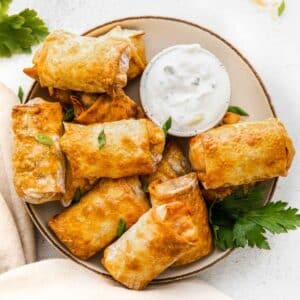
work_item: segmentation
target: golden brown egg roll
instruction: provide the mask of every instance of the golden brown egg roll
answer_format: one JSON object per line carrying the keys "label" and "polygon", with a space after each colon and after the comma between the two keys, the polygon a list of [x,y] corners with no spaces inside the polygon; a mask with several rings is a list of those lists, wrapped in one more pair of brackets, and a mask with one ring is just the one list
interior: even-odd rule
{"label": "golden brown egg roll", "polygon": [[198,260],[198,259],[207,255],[213,251],[213,242],[208,220],[208,215],[206,205],[199,188],[198,181],[196,173],[189,173],[189,174],[160,183],[157,181],[152,182],[149,186],[149,190],[151,199],[152,206],[155,207],[164,204],[176,201],[184,203],[188,207],[190,208],[191,216],[197,231],[197,239],[193,247],[191,247],[176,261],[175,266],[183,265]]}
{"label": "golden brown egg roll", "polygon": [[48,225],[60,240],[73,254],[81,259],[85,260],[92,256],[113,241],[117,236],[119,223],[121,219],[125,221],[127,229],[138,220],[140,216],[148,210],[149,205],[141,188],[141,185],[137,177],[130,177],[119,179],[103,179],[90,191],[82,197],[79,203],[75,204],[60,214],[49,220]]}
{"label": "golden brown egg roll", "polygon": [[157,169],[154,173],[149,175],[143,176],[143,181],[148,184],[154,181],[162,182],[174,178],[187,174],[190,170],[190,166],[188,161],[183,152],[179,144],[174,141],[170,141],[167,145],[163,154],[162,160],[158,165]]}
{"label": "golden brown egg roll", "polygon": [[[154,172],[158,163],[161,159],[165,141],[165,136],[163,130],[155,125],[150,121],[146,119],[135,120],[131,119],[105,123],[88,125],[82,125],[69,123],[65,123],[65,135],[59,140],[63,151],[66,155],[71,166],[73,176],[77,178],[99,178],[103,177],[118,178],[134,175],[147,174]],[[105,144],[99,149],[98,137],[102,134],[105,139]]]}
{"label": "golden brown egg roll", "polygon": [[137,223],[133,226],[111,245],[105,249],[103,257],[101,261],[104,266],[115,279],[131,289],[143,289],[150,281],[156,277],[180,258],[185,251],[192,246],[196,238],[196,232],[195,227],[188,210],[183,203],[177,202],[159,206],[151,209],[140,218]]}
{"label": "golden brown egg roll", "polygon": [[286,176],[295,152],[292,142],[283,124],[277,118],[271,118],[263,121],[246,122],[222,126],[203,133],[195,137],[190,140],[189,155],[190,161],[194,170],[197,171],[199,179],[202,183],[205,189],[213,189],[221,187],[240,185],[268,179],[279,176]]}
{"label": "golden brown egg roll", "polygon": [[[24,72],[30,76],[36,77],[42,87],[51,87],[66,90],[82,91],[90,93],[96,93],[109,92],[118,87],[124,87],[127,83],[127,72],[129,67],[130,53],[130,46],[127,41],[119,39],[99,39],[91,37],[79,36],[61,30],[57,30],[48,35],[41,46],[34,55],[33,61],[34,67],[25,69]],[[37,77],[32,75],[37,73]]]}
{"label": "golden brown egg roll", "polygon": [[[79,100],[81,104],[80,108],[74,106],[75,115],[78,115],[78,110],[82,109],[83,110],[75,120],[77,123],[86,124],[109,122],[123,119],[138,118],[144,117],[143,110],[120,89],[112,96],[105,94],[98,96],[98,98],[86,111],[84,106],[92,101],[94,94],[83,94],[78,96]],[[92,188],[97,179],[98,178],[77,178],[73,176],[69,163],[66,168],[66,191],[63,197],[66,204],[71,202],[78,188],[81,193],[85,193]],[[70,97],[74,101],[75,95]]]}
{"label": "golden brown egg roll", "polygon": [[250,183],[252,184],[247,184],[239,186],[233,186],[223,187],[215,189],[206,189],[208,190],[202,189],[201,192],[204,199],[207,203],[213,203],[213,202],[222,200],[227,197],[234,193],[236,191],[241,189],[244,193],[245,194],[247,194],[251,188],[256,184],[254,183]]}
{"label": "golden brown egg roll", "polygon": [[129,68],[127,74],[129,80],[134,78],[140,74],[144,69],[146,65],[146,59],[145,54],[144,43],[142,37],[144,35],[144,31],[140,30],[123,29],[119,26],[117,26],[114,28],[104,35],[103,35],[98,38],[113,38],[126,40],[129,43],[130,47],[131,56],[129,64]]}
{"label": "golden brown egg roll", "polygon": [[81,196],[88,192],[89,191],[94,187],[98,180],[98,178],[77,178],[73,176],[72,170],[69,163],[67,162],[66,161],[66,165],[65,186],[65,192],[62,196],[63,203],[65,207],[69,206],[72,202],[72,200],[76,200],[75,198],[77,192]]}
{"label": "golden brown egg roll", "polygon": [[13,159],[14,179],[14,183],[17,194],[23,199],[28,202],[36,204],[42,203],[48,201],[60,199],[65,190],[64,177],[65,172],[63,155],[60,149],[59,138],[62,134],[62,121],[63,117],[61,105],[56,102],[47,102],[40,98],[37,98],[24,105],[15,105],[12,112],[12,121],[14,136]]}
{"label": "golden brown egg roll", "polygon": [[113,97],[107,94],[100,95],[94,103],[86,110],[81,113],[75,120],[78,123],[88,125],[88,124],[108,122],[134,118],[134,119],[143,118],[144,116],[143,112],[140,106],[135,103],[132,99],[125,94],[123,90],[119,90]]}

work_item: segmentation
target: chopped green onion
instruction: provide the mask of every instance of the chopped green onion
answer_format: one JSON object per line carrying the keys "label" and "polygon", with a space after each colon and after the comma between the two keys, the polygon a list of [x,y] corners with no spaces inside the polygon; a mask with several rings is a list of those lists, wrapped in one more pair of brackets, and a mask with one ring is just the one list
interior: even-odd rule
{"label": "chopped green onion", "polygon": [[148,183],[145,182],[142,187],[142,188],[144,192],[144,193],[148,193],[149,192],[148,187]]}
{"label": "chopped green onion", "polygon": [[52,138],[48,136],[40,134],[38,134],[35,138],[39,143],[50,146],[54,144],[54,142]]}
{"label": "chopped green onion", "polygon": [[73,203],[78,203],[80,201],[81,195],[81,189],[78,187],[76,190],[73,200]]}
{"label": "chopped green onion", "polygon": [[68,108],[66,111],[64,118],[64,121],[71,121],[73,120],[75,116],[74,112],[74,108],[72,107],[73,108]]}
{"label": "chopped green onion", "polygon": [[249,115],[246,111],[241,108],[237,106],[229,106],[228,110],[226,111],[238,114],[242,116],[249,116]]}
{"label": "chopped green onion", "polygon": [[118,237],[120,237],[125,232],[126,228],[126,221],[125,223],[124,219],[120,219],[119,221],[117,233]]}
{"label": "chopped green onion", "polygon": [[171,127],[172,125],[172,120],[171,115],[165,122],[162,127],[162,128],[164,132],[166,136],[168,131]]}
{"label": "chopped green onion", "polygon": [[106,142],[106,136],[104,130],[104,128],[98,136],[98,141],[99,149],[101,149],[105,146]]}
{"label": "chopped green onion", "polygon": [[21,104],[23,104],[24,91],[23,90],[21,86],[19,86],[18,91],[18,97],[19,99]]}

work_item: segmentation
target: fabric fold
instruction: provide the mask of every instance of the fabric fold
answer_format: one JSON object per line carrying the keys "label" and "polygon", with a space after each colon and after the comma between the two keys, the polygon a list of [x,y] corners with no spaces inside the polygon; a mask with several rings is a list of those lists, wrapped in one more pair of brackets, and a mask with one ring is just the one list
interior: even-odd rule
{"label": "fabric fold", "polygon": [[0,273],[4,272],[21,265],[25,264],[25,259],[21,242],[17,228],[9,209],[6,203],[1,194],[0,195],[0,237],[3,242],[0,243]]}
{"label": "fabric fold", "polygon": [[[27,263],[35,261],[36,255],[35,243],[33,227],[29,216],[26,211],[24,203],[20,200],[15,191],[12,180],[13,176],[12,171],[11,153],[12,153],[11,112],[13,106],[19,102],[18,97],[13,92],[0,82],[0,104],[1,102],[0,111],[0,155],[2,155],[3,160],[3,164],[7,178],[7,182],[0,181],[1,186],[5,185],[8,186],[10,195],[5,197],[6,203],[12,215],[18,231],[24,253],[25,259]],[[1,190],[6,188],[4,186]]]}
{"label": "fabric fold", "polygon": [[218,300],[232,300],[230,297],[226,296],[198,278],[180,281],[168,284],[158,285],[150,285],[146,291],[138,291],[128,290],[115,282],[100,275],[94,273],[66,259],[52,259],[27,265],[5,273],[0,276],[0,299],[11,300],[34,300],[61,299],[68,298],[74,300],[88,299],[91,300],[111,299],[134,300],[154,300],[191,300],[195,299]]}

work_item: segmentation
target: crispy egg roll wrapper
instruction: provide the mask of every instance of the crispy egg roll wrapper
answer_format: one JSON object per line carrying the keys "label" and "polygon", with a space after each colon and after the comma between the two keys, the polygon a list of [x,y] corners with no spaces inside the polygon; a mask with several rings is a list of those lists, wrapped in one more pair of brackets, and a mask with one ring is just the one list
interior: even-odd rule
{"label": "crispy egg roll wrapper", "polygon": [[90,93],[96,93],[109,92],[118,87],[124,87],[127,83],[127,72],[129,67],[130,53],[130,46],[127,41],[119,39],[99,39],[91,37],[81,36],[66,32],[62,30],[57,30],[48,35],[39,49],[35,53],[33,60],[34,68],[23,69],[25,73],[32,77],[35,72],[36,77],[42,87],[51,87],[66,90],[82,91]]}
{"label": "crispy egg roll wrapper", "polygon": [[181,176],[186,174],[190,172],[190,167],[189,163],[182,150],[178,143],[174,141],[172,141],[167,144],[161,162],[158,164],[157,169],[154,173],[149,175],[143,176],[143,181],[148,184],[154,181],[158,181],[161,182]]}
{"label": "crispy egg roll wrapper", "polygon": [[117,121],[125,119],[129,119],[134,118],[134,119],[143,118],[144,116],[143,112],[140,106],[135,103],[132,99],[125,94],[123,90],[119,90],[117,94],[113,96],[107,95],[109,94],[100,95],[96,101],[86,110],[81,113],[75,120],[78,123],[87,125],[95,123],[99,123]]}
{"label": "crispy egg roll wrapper", "polygon": [[[65,133],[60,140],[61,147],[67,157],[72,169],[73,176],[79,178],[99,178],[103,177],[116,178],[151,173],[155,171],[157,165],[161,159],[165,141],[165,136],[163,130],[152,123],[151,121],[144,119],[135,120],[131,119],[105,123],[88,125],[84,125],[65,123]],[[103,147],[99,150],[98,136],[104,130],[106,142]]]}
{"label": "crispy egg roll wrapper", "polygon": [[141,188],[141,185],[137,177],[130,177],[119,179],[103,179],[90,191],[81,198],[80,202],[68,208],[60,214],[49,220],[48,225],[60,240],[76,257],[85,260],[92,256],[113,241],[117,237],[118,225],[121,218],[126,222],[126,228],[128,228],[138,220],[140,216],[149,209],[149,205]]}
{"label": "crispy egg roll wrapper", "polygon": [[[96,101],[86,110],[83,111],[75,120],[76,122],[88,125],[88,124],[108,122],[133,118],[143,118],[144,116],[143,112],[140,106],[127,96],[122,89],[119,89],[113,97],[106,94],[100,95]],[[70,204],[75,195],[77,189],[79,188],[82,194],[85,193],[92,188],[97,179],[98,178],[77,178],[73,176],[69,163],[66,168],[66,191],[63,197],[66,204]],[[82,102],[82,109],[84,109],[84,105],[91,102],[93,97],[96,94],[84,94],[80,96],[80,102]],[[74,102],[75,96],[71,96]],[[76,110],[74,105],[75,116],[76,114]]]}
{"label": "crispy egg roll wrapper", "polygon": [[195,225],[197,232],[197,240],[194,245],[187,250],[184,255],[177,260],[175,264],[178,266],[193,262],[211,253],[213,249],[213,242],[208,220],[208,214],[205,202],[201,194],[198,183],[197,174],[195,173],[189,173],[189,174],[160,183],[161,182],[156,181],[150,184],[149,189],[152,206],[155,207],[164,204],[176,201],[184,203],[190,210],[192,219]]}
{"label": "crispy egg roll wrapper", "polygon": [[[26,201],[34,204],[38,204],[49,201],[55,200],[59,200],[65,191],[65,185],[64,181],[65,173],[64,161],[62,153],[60,149],[59,138],[62,134],[62,123],[63,117],[61,105],[56,102],[47,102],[40,98],[36,98],[23,105],[17,105],[13,107],[12,114],[12,120],[14,137],[13,158],[14,183],[17,194]],[[42,135],[52,139],[54,145],[46,145],[41,143],[36,139],[38,135]]]}
{"label": "crispy egg roll wrapper", "polygon": [[69,163],[67,161],[66,163],[66,167],[65,186],[65,192],[62,197],[64,206],[66,207],[70,205],[75,197],[77,190],[79,190],[81,196],[92,189],[94,187],[98,180],[98,178],[77,178],[73,176],[72,170]]}
{"label": "crispy egg roll wrapper", "polygon": [[117,26],[111,30],[106,34],[99,37],[101,39],[113,38],[125,40],[129,43],[130,47],[130,57],[129,68],[127,74],[129,80],[134,78],[138,76],[144,69],[146,65],[145,49],[144,44],[142,37],[144,35],[144,31],[140,30],[123,29],[119,26]]}
{"label": "crispy egg roll wrapper", "polygon": [[292,142],[283,124],[277,118],[271,118],[263,121],[246,122],[222,126],[203,133],[191,139],[189,147],[189,156],[192,167],[198,174],[199,179],[202,183],[205,189],[213,189],[221,187],[241,185],[273,178],[279,176],[286,176],[294,156],[295,152]]}
{"label": "crispy egg roll wrapper", "polygon": [[101,261],[104,266],[115,279],[131,289],[143,289],[151,280],[155,278],[182,256],[185,251],[192,246],[196,238],[196,233],[195,226],[190,216],[189,211],[182,202],[173,202],[153,208],[143,215],[134,226],[133,226],[111,245],[105,249],[103,257]]}

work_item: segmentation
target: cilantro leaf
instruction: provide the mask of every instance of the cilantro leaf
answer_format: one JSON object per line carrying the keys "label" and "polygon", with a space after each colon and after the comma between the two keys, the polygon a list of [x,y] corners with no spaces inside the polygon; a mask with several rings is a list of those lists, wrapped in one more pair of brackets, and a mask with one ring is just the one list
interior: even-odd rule
{"label": "cilantro leaf", "polygon": [[263,199],[263,190],[258,187],[253,187],[247,194],[241,189],[234,191],[234,193],[228,196],[222,201],[214,202],[209,209],[209,220],[212,226],[216,246],[224,250],[236,247],[244,247],[248,246],[263,249],[271,249],[265,235],[267,231],[273,234],[285,233],[289,230],[294,230],[300,226],[300,216],[297,209],[288,207],[288,204],[281,201],[269,203],[264,206]]}
{"label": "cilantro leaf", "polygon": [[223,250],[229,249],[234,247],[234,244],[232,227],[228,226],[223,226],[213,225],[213,231],[215,239],[215,245],[219,248]]}
{"label": "cilantro leaf", "polygon": [[257,246],[255,247],[266,249],[270,249],[270,247],[264,235],[265,231],[266,230],[262,227],[250,221],[245,218],[241,218],[234,224],[233,231],[233,239],[236,247],[245,247],[248,245],[251,247]]}
{"label": "cilantro leaf", "polygon": [[12,0],[0,0],[0,19],[4,16],[6,15],[8,9],[10,4],[11,4]]}
{"label": "cilantro leaf", "polygon": [[286,5],[285,6],[285,1],[283,0],[278,8],[278,16],[281,16],[283,13],[285,9]]}
{"label": "cilantro leaf", "polygon": [[300,227],[300,215],[296,213],[299,211],[294,208],[287,208],[288,204],[280,201],[274,203],[270,203],[264,207],[251,211],[246,214],[247,219],[263,227],[270,232],[274,234],[277,233],[283,233],[289,230],[294,230],[298,227]]}
{"label": "cilantro leaf", "polygon": [[39,18],[34,10],[26,9],[21,12],[21,13],[9,16],[5,16],[1,19],[0,24],[0,56],[9,57],[16,53],[31,53],[31,47],[39,42],[48,34],[48,30],[43,21]]}
{"label": "cilantro leaf", "polygon": [[31,29],[31,35],[35,44],[37,44],[44,39],[44,37],[48,34],[49,34],[48,30],[44,22],[38,16],[36,11],[34,10],[28,9],[24,9],[19,15],[24,18],[24,22],[23,26]]}

